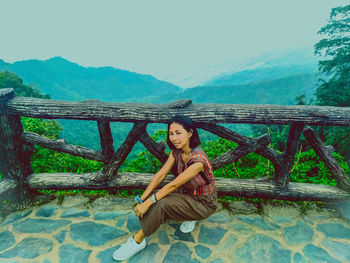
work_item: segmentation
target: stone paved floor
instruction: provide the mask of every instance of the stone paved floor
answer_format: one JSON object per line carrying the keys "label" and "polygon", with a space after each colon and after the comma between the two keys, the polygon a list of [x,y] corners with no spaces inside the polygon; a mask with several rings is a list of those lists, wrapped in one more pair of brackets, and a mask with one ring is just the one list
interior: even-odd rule
{"label": "stone paved floor", "polygon": [[[296,206],[274,207],[268,204],[258,213],[254,205],[243,202],[233,202],[228,209],[220,205],[216,213],[209,218],[199,222],[192,233],[184,234],[179,232],[179,222],[170,222],[161,226],[159,230],[147,239],[147,247],[127,262],[183,262],[187,263],[206,262],[220,263],[237,262],[274,262],[278,263],[289,262],[350,262],[350,220],[340,217],[337,212],[327,209],[314,208],[302,213]],[[0,262],[39,262],[47,263],[62,262],[83,263],[114,262],[111,257],[113,251],[139,229],[139,222],[132,210],[132,200],[123,198],[99,198],[92,202],[88,198],[79,196],[72,197],[68,196],[60,203],[56,200],[41,206],[10,214],[0,223]]]}

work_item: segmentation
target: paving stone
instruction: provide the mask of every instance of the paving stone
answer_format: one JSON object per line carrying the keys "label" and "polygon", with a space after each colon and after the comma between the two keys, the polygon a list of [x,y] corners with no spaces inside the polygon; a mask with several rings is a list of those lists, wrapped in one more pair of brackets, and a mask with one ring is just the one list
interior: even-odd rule
{"label": "paving stone", "polygon": [[280,229],[281,227],[277,224],[269,222],[266,222],[264,218],[262,216],[258,215],[237,215],[236,218],[242,221],[258,227],[264,230],[272,231],[273,230]]}
{"label": "paving stone", "polygon": [[304,221],[300,220],[298,220],[295,226],[285,228],[283,232],[285,240],[288,245],[294,245],[304,243],[311,241],[313,236],[314,232],[310,227],[306,225]]}
{"label": "paving stone", "polygon": [[230,223],[232,224],[228,224],[228,229],[239,233],[239,234],[243,234],[246,235],[250,234],[254,232],[254,230],[253,230],[245,225],[246,224],[240,223]]}
{"label": "paving stone", "polygon": [[229,233],[227,238],[224,239],[220,245],[220,246],[217,247],[216,250],[221,251],[224,253],[232,252],[233,247],[237,241],[237,237],[233,234]]}
{"label": "paving stone", "polygon": [[198,256],[203,259],[204,259],[208,258],[211,254],[212,253],[211,249],[205,246],[201,245],[197,245],[196,247],[195,245],[195,251]]}
{"label": "paving stone", "polygon": [[106,212],[96,212],[94,215],[94,219],[97,220],[110,220],[123,216],[127,214],[129,214],[129,212],[122,212],[108,211]]}
{"label": "paving stone", "polygon": [[41,219],[33,219],[29,218],[22,222],[17,223],[14,225],[14,229],[19,232],[26,233],[50,233],[71,223],[71,221],[69,220],[61,220]]}
{"label": "paving stone", "polygon": [[134,214],[132,214],[128,216],[127,225],[127,229],[131,232],[138,230],[142,229],[141,228],[141,225],[139,220],[137,216]]}
{"label": "paving stone", "polygon": [[326,204],[327,206],[328,207],[334,209],[343,217],[349,221],[350,221],[350,200],[343,200],[345,201],[330,202]]}
{"label": "paving stone", "polygon": [[315,209],[310,209],[305,212],[305,216],[304,217],[314,222],[314,221],[318,221],[323,220],[332,219],[338,216],[337,214],[328,210],[324,208],[313,208]]}
{"label": "paving stone", "polygon": [[278,223],[291,223],[293,219],[294,219],[299,216],[301,212],[298,208],[291,206],[281,206],[265,205],[263,208],[264,214],[266,215]]}
{"label": "paving stone", "polygon": [[100,246],[104,244],[109,241],[121,236],[127,235],[127,232],[117,229],[103,224],[99,224],[92,222],[88,221],[86,222],[77,223],[71,225],[70,233],[70,237],[75,241],[82,241],[87,243],[92,246]]}
{"label": "paving stone", "polygon": [[66,210],[61,216],[61,218],[65,218],[82,217],[89,217],[90,215],[90,213],[88,211],[75,208],[73,208]]}
{"label": "paving stone", "polygon": [[45,206],[41,207],[37,213],[36,212],[36,216],[41,217],[53,217],[51,216],[55,215],[56,211],[57,211],[58,207],[57,205],[53,205],[49,206]]}
{"label": "paving stone", "polygon": [[[262,234],[256,234],[248,239],[246,243],[241,247],[237,249],[234,253],[233,262],[238,262],[242,263],[246,262],[263,263],[269,262],[270,263],[282,263],[291,262],[291,251],[286,249],[277,241],[273,239]],[[254,253],[251,252],[254,251]]]}
{"label": "paving stone", "polygon": [[83,249],[70,244],[61,245],[59,249],[59,262],[62,263],[84,263],[88,262],[88,259],[91,253],[91,250],[85,250]]}
{"label": "paving stone", "polygon": [[227,230],[219,227],[213,228],[209,228],[205,226],[202,225],[200,229],[199,238],[199,242],[205,244],[214,245],[218,245],[225,234],[226,234]]}
{"label": "paving stone", "polygon": [[158,230],[157,233],[158,235],[159,243],[163,245],[166,245],[170,244],[170,240],[169,240],[167,232],[163,230]]}
{"label": "paving stone", "polygon": [[233,219],[229,214],[228,211],[220,211],[222,212],[215,213],[206,219],[206,221],[217,223],[230,223],[234,220]]}
{"label": "paving stone", "polygon": [[169,224],[171,227],[175,229],[175,233],[170,236],[175,240],[191,242],[195,242],[193,236],[192,237],[192,232],[188,233],[182,233],[180,230],[180,224]]}
{"label": "paving stone", "polygon": [[0,258],[8,258],[19,257],[24,258],[31,259],[51,251],[53,245],[51,240],[46,239],[42,238],[37,238],[29,237],[24,239],[20,242],[13,248],[1,254],[0,253]]}
{"label": "paving stone", "polygon": [[47,259],[46,259],[42,262],[45,263],[51,263],[51,261]]}
{"label": "paving stone", "polygon": [[[133,199],[129,198],[109,197],[100,197],[92,202],[91,205],[93,209],[100,210],[111,210],[112,206],[113,208],[118,207],[124,208],[126,207],[130,207],[130,210],[132,210],[133,204]],[[115,211],[117,211],[118,210],[112,209]]]}
{"label": "paving stone", "polygon": [[65,196],[65,197],[61,206],[63,208],[81,207],[87,207],[90,201],[91,200],[87,197],[77,195],[75,196]]}
{"label": "paving stone", "polygon": [[159,248],[158,244],[154,243],[152,243],[148,245],[142,250],[138,253],[132,257],[130,259],[128,263],[139,263],[150,262],[154,262],[155,257],[158,252],[159,252]]}
{"label": "paving stone", "polygon": [[63,230],[64,231],[61,231],[58,233],[54,235],[54,238],[60,243],[62,243],[65,239],[67,231]]}
{"label": "paving stone", "polygon": [[305,257],[304,257],[299,253],[295,253],[293,257],[293,263],[307,263]]}
{"label": "paving stone", "polygon": [[345,238],[350,239],[350,229],[345,227],[344,226],[344,225],[337,223],[323,223],[325,224],[321,224],[317,225],[317,230],[323,232],[323,233],[326,237],[341,238]]}
{"label": "paving stone", "polygon": [[116,250],[122,245],[117,245],[117,246],[107,249],[98,253],[97,257],[100,261],[100,263],[117,263],[115,262],[112,256],[115,250]]}
{"label": "paving stone", "polygon": [[257,207],[255,204],[244,201],[233,201],[232,203],[231,201],[230,207],[234,214],[251,214],[257,212]]}
{"label": "paving stone", "polygon": [[118,219],[116,223],[116,227],[121,228],[124,224],[126,220],[126,217],[122,217]]}
{"label": "paving stone", "polygon": [[187,245],[181,242],[176,242],[178,243],[173,244],[168,251],[162,263],[187,263],[191,261],[191,256],[192,252],[188,247]]}
{"label": "paving stone", "polygon": [[308,244],[308,245],[304,247],[302,251],[303,251],[304,255],[309,262],[317,262],[336,263],[341,263],[341,262],[332,257],[328,254],[328,252],[323,249],[312,244]]}
{"label": "paving stone", "polygon": [[325,239],[322,244],[324,244],[322,245],[335,256],[340,259],[343,260],[349,260],[350,262],[350,245],[348,244],[335,241],[327,239]]}
{"label": "paving stone", "polygon": [[10,247],[15,243],[15,239],[13,235],[10,231],[5,231],[0,233],[0,251],[2,251],[9,248]]}
{"label": "paving stone", "polygon": [[26,210],[28,211],[18,212],[12,213],[8,215],[2,223],[1,225],[4,226],[11,224],[25,218],[26,217],[31,214],[32,210]]}
{"label": "paving stone", "polygon": [[190,262],[191,263],[201,263],[201,261],[197,260],[199,259],[193,258],[192,258]]}
{"label": "paving stone", "polygon": [[224,262],[221,258],[217,258],[213,260],[208,263],[224,263]]}

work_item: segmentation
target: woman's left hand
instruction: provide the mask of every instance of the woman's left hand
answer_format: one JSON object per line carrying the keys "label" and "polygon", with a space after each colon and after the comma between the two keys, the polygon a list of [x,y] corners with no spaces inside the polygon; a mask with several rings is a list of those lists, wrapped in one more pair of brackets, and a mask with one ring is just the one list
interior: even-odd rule
{"label": "woman's left hand", "polygon": [[152,204],[152,202],[149,197],[147,200],[146,200],[141,204],[139,204],[134,208],[136,216],[141,219],[142,217],[143,219],[143,216],[148,210]]}

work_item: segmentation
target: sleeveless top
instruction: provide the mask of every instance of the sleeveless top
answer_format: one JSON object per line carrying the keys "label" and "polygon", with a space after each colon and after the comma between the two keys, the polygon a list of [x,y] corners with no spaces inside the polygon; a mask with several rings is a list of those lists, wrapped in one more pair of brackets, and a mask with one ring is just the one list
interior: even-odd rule
{"label": "sleeveless top", "polygon": [[216,189],[213,175],[212,166],[209,159],[207,155],[199,145],[191,150],[189,157],[185,164],[182,159],[182,155],[183,151],[180,149],[173,149],[172,152],[175,159],[174,169],[172,169],[173,173],[175,177],[182,173],[184,171],[191,165],[197,162],[203,163],[205,168],[204,172],[201,172],[196,175],[189,181],[182,186],[180,190],[181,191],[194,196],[197,195],[202,196],[206,196],[214,193]]}

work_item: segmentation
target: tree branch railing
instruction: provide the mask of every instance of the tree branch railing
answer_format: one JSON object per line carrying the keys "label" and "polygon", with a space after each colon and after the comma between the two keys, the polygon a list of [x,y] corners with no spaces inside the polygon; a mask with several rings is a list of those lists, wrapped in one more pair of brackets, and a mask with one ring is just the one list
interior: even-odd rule
{"label": "tree branch railing", "polygon": [[[4,178],[0,182],[0,201],[17,192],[17,201],[24,205],[28,200],[28,195],[19,193],[29,193],[31,189],[112,189],[117,187],[128,188],[145,188],[151,180],[153,175],[136,173],[117,173],[120,167],[138,140],[141,142],[149,152],[157,158],[161,163],[165,163],[168,157],[165,144],[155,142],[146,131],[147,123],[167,123],[176,113],[190,117],[198,128],[205,130],[223,138],[238,143],[237,147],[212,160],[213,169],[218,169],[229,163],[236,161],[249,153],[254,152],[270,160],[275,170],[275,177],[269,180],[249,179],[215,178],[218,194],[293,200],[321,200],[325,201],[350,199],[350,179],[332,156],[333,150],[330,146],[325,146],[308,125],[350,126],[350,108],[346,107],[260,105],[228,104],[192,104],[191,100],[183,100],[165,104],[125,103],[105,103],[95,100],[76,102],[20,97],[15,97],[13,89],[0,89],[0,170]],[[102,152],[66,143],[64,139],[52,140],[31,132],[23,132],[20,116],[36,118],[59,119],[95,120],[99,130]],[[104,168],[96,173],[78,174],[71,173],[33,174],[30,164],[30,148],[33,144],[93,160],[104,162]],[[337,186],[332,186],[290,182],[290,173],[298,147],[301,134],[305,136],[337,182]],[[280,153],[269,147],[271,140],[267,134],[254,138],[246,137],[215,123],[281,124],[290,126],[289,134],[284,152]],[[119,148],[114,150],[110,122],[131,122],[135,124]],[[162,184],[166,183],[172,178],[168,178]]]}

